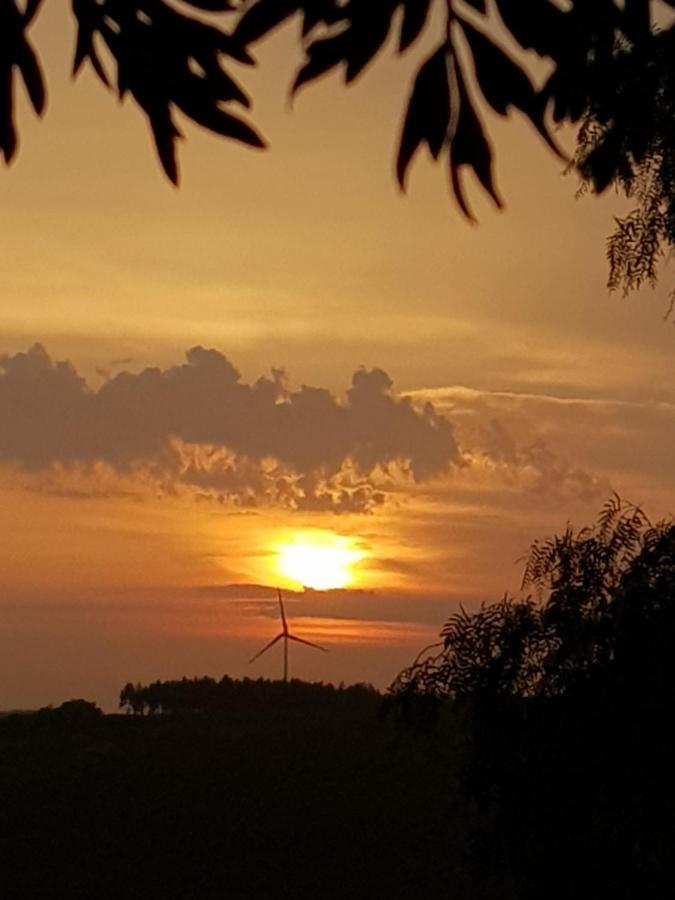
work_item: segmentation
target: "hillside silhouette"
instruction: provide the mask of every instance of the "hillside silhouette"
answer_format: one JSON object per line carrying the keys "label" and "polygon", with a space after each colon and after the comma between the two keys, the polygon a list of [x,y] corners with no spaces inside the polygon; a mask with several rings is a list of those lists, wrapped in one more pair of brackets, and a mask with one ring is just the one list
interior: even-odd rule
{"label": "hillside silhouette", "polygon": [[137,714],[104,715],[87,701],[72,701],[58,708],[0,718],[0,848],[3,860],[2,897],[232,898],[418,896],[453,881],[452,828],[447,817],[448,799],[437,787],[448,771],[447,750],[380,720],[382,696],[370,687],[335,688],[330,685],[204,678],[124,687],[122,703]]}

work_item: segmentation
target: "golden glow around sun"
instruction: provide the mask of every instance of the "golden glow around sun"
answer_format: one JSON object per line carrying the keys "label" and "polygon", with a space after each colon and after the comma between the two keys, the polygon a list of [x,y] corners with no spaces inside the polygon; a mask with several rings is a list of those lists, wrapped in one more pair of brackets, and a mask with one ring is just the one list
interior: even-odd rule
{"label": "golden glow around sun", "polygon": [[281,544],[278,548],[277,569],[280,574],[306,587],[320,590],[347,587],[354,581],[352,566],[364,557],[364,553],[356,548],[350,539],[330,534],[320,535],[300,535],[288,542]]}

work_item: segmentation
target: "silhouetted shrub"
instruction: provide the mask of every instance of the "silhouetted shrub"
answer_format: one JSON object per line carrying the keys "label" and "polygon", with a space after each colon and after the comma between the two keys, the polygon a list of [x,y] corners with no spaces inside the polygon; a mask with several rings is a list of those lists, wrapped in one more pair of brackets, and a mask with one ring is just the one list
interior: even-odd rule
{"label": "silhouetted shrub", "polygon": [[93,702],[82,699],[72,699],[55,708],[49,707],[44,707],[38,711],[37,716],[44,720],[48,720],[53,723],[59,723],[70,729],[78,729],[90,727],[99,723],[103,715],[102,710]]}

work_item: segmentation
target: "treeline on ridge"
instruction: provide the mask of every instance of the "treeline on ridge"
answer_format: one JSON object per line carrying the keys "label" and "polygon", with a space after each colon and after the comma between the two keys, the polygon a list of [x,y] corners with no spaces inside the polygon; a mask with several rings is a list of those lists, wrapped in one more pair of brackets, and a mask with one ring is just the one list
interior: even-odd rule
{"label": "treeline on ridge", "polygon": [[242,720],[254,720],[258,715],[282,712],[285,716],[311,709],[314,715],[320,710],[324,715],[336,712],[341,707],[365,707],[372,710],[382,697],[371,685],[359,684],[348,686],[306,682],[294,678],[288,683],[263,679],[233,679],[225,675],[219,681],[209,677],[162,681],[156,681],[146,685],[127,683],[120,693],[120,708],[133,715],[172,715],[206,713],[214,714],[221,713]]}

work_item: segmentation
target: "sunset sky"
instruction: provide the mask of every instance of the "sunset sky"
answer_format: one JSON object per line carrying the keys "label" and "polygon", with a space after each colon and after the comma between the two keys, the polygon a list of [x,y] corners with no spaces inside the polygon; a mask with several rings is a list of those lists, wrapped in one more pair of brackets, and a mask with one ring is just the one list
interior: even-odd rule
{"label": "sunset sky", "polygon": [[[532,541],[566,525],[589,523],[613,490],[643,507],[654,520],[675,511],[673,323],[664,321],[671,283],[626,299],[606,293],[605,240],[623,206],[618,197],[576,199],[577,181],[525,124],[492,121],[505,212],[498,214],[470,184],[478,226],[463,221],[449,197],[445,173],[419,154],[405,197],[395,187],[393,163],[400,116],[419,52],[398,60],[390,51],[349,90],[333,77],[299,95],[290,111],[286,92],[298,59],[297,35],[289,28],[258,48],[259,67],[240,76],[254,98],[253,119],[271,143],[266,153],[244,149],[185,125],[181,188],[175,191],[161,173],[142,116],[128,103],[120,104],[85,71],[75,83],[68,78],[74,33],[65,2],[48,3],[32,33],[47,71],[50,93],[46,118],[38,122],[20,98],[21,151],[14,166],[1,171],[0,362],[0,709],[44,705],[83,695],[112,710],[123,682],[199,674],[279,677],[282,662],[275,649],[249,668],[246,660],[279,630],[272,586],[287,588],[288,612],[297,634],[330,647],[328,655],[292,647],[291,672],[301,678],[386,684],[435,634],[460,601],[469,607],[519,588],[521,558]],[[338,590],[306,590],[279,565],[279,549],[290,544],[338,548],[352,581]]]}

